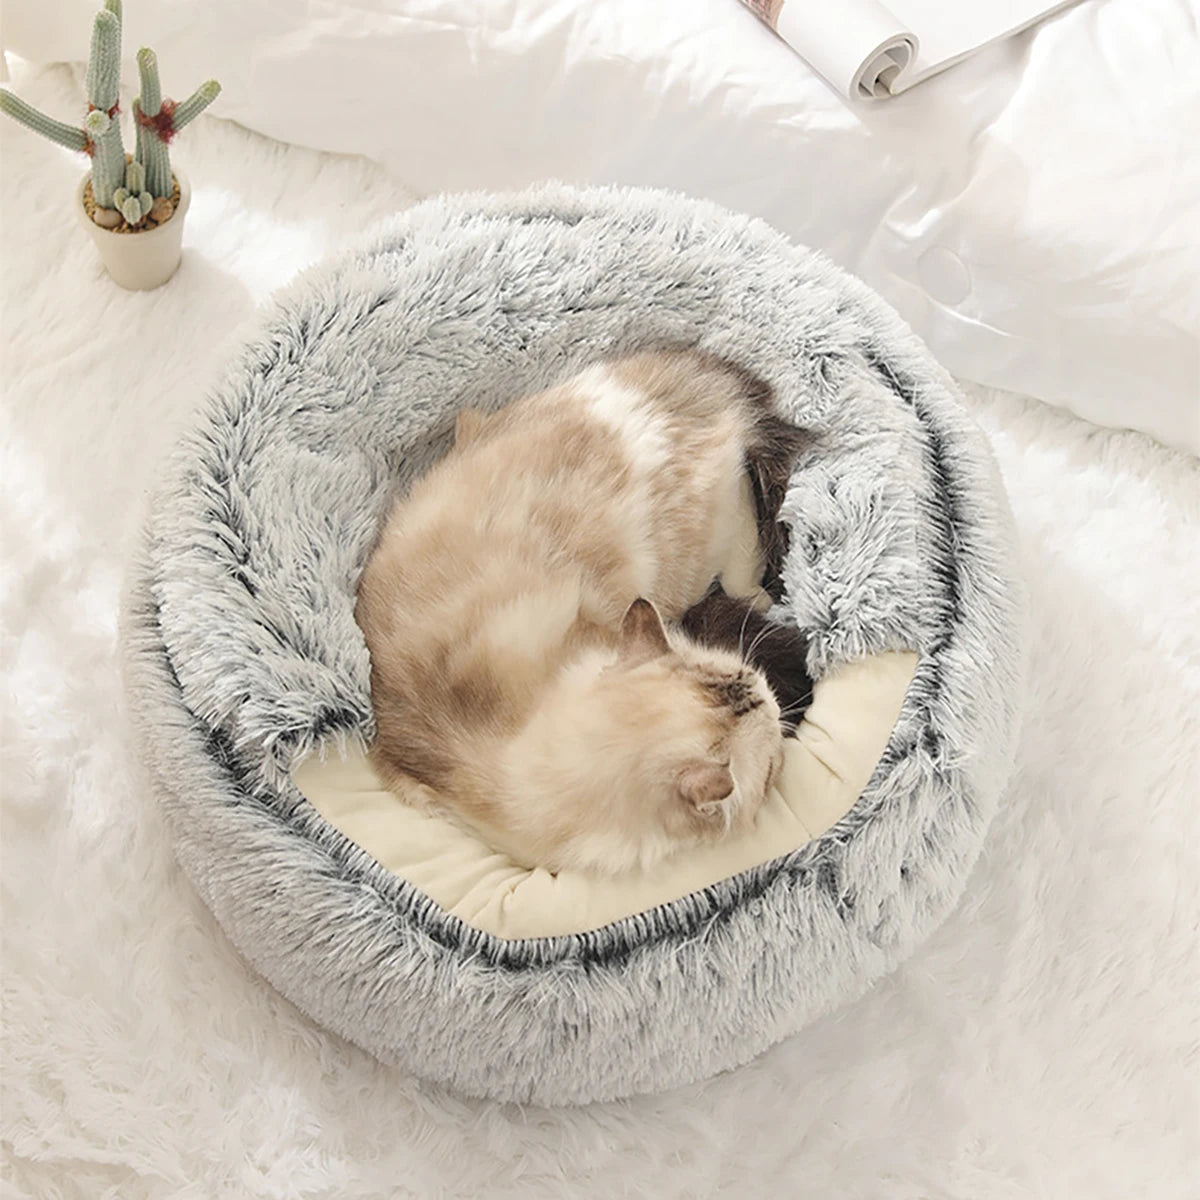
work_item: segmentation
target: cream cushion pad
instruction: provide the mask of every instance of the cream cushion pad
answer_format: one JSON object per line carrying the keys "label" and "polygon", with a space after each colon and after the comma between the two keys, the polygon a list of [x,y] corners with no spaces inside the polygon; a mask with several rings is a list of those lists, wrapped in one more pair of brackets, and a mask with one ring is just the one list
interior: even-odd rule
{"label": "cream cushion pad", "polygon": [[752,828],[711,845],[687,850],[651,870],[612,878],[523,867],[452,821],[410,804],[384,786],[362,750],[308,757],[292,773],[298,789],[330,824],[388,868],[469,925],[507,940],[582,933],[671,901],[789,853],[827,831],[848,812],[866,786],[888,742],[916,668],[915,652],[887,652],[842,665],[815,683],[813,704],[785,749],[785,766]]}

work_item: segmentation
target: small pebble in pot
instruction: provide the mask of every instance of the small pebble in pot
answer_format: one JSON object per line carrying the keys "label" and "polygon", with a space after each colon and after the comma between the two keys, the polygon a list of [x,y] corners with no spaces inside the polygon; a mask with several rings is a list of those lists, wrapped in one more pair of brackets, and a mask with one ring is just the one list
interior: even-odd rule
{"label": "small pebble in pot", "polygon": [[158,197],[154,201],[149,214],[155,223],[160,224],[164,222],[174,214],[174,205],[170,197]]}

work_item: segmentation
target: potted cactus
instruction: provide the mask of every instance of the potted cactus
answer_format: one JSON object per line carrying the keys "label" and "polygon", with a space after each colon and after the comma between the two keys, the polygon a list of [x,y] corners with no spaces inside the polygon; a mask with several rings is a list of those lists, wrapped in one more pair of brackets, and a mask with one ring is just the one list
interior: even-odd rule
{"label": "potted cactus", "polygon": [[107,0],[94,20],[86,78],[88,110],[81,126],[72,126],[45,115],[6,90],[0,89],[0,109],[31,129],[68,148],[88,154],[92,165],[77,189],[76,206],[79,217],[94,239],[109,275],[123,288],[150,289],[165,283],[174,273],[180,261],[183,221],[191,198],[187,176],[171,167],[168,145],[173,136],[209,105],[221,90],[216,80],[209,80],[179,104],[162,97],[156,58],[152,50],[143,47],[137,55],[141,93],[134,103],[135,152],[127,155],[120,126],[118,97],[121,45],[121,0]]}

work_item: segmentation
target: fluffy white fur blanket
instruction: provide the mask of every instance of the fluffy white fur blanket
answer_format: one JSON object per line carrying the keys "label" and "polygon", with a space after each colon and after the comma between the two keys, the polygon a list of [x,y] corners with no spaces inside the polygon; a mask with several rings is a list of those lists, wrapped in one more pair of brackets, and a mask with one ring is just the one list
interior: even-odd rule
{"label": "fluffy white fur blanket", "polygon": [[[1026,399],[973,392],[973,410],[994,440],[1020,525],[1033,602],[1033,689],[1016,780],[961,908],[916,956],[869,995],[738,1072],[662,1096],[577,1110],[539,1111],[465,1101],[387,1069],[311,1024],[248,972],[174,865],[154,799],[141,790],[128,747],[115,656],[117,590],[149,482],[200,384],[217,369],[232,331],[265,293],[347,236],[410,200],[402,187],[365,162],[286,148],[206,117],[181,136],[176,153],[195,183],[184,267],[161,293],[125,294],[110,284],[68,209],[79,162],[6,122],[1,128],[0,241],[4,389],[0,521],[3,640],[3,1157],[12,1194],[37,1197],[492,1197],[781,1195],[787,1197],[1184,1198],[1197,1179],[1198,807],[1200,480],[1197,464],[1135,435],[1104,432]],[[67,72],[16,73],[15,83],[30,100],[65,116],[77,101]]]}

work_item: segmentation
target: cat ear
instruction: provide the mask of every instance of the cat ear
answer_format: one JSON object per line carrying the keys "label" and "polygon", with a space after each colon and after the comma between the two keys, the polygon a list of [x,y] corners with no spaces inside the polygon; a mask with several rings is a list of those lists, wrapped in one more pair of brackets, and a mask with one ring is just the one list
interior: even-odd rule
{"label": "cat ear", "polygon": [[669,651],[668,639],[660,617],[654,605],[643,597],[639,597],[632,602],[623,618],[621,629],[621,649],[624,654],[645,657],[656,657]]}
{"label": "cat ear", "polygon": [[696,761],[683,767],[676,777],[676,789],[681,798],[703,816],[716,816],[720,802],[728,798],[734,790],[734,779],[727,765],[709,761]]}
{"label": "cat ear", "polygon": [[488,421],[488,415],[478,409],[472,408],[467,408],[460,411],[457,415],[455,425],[455,446],[464,445],[474,440],[484,428]]}

